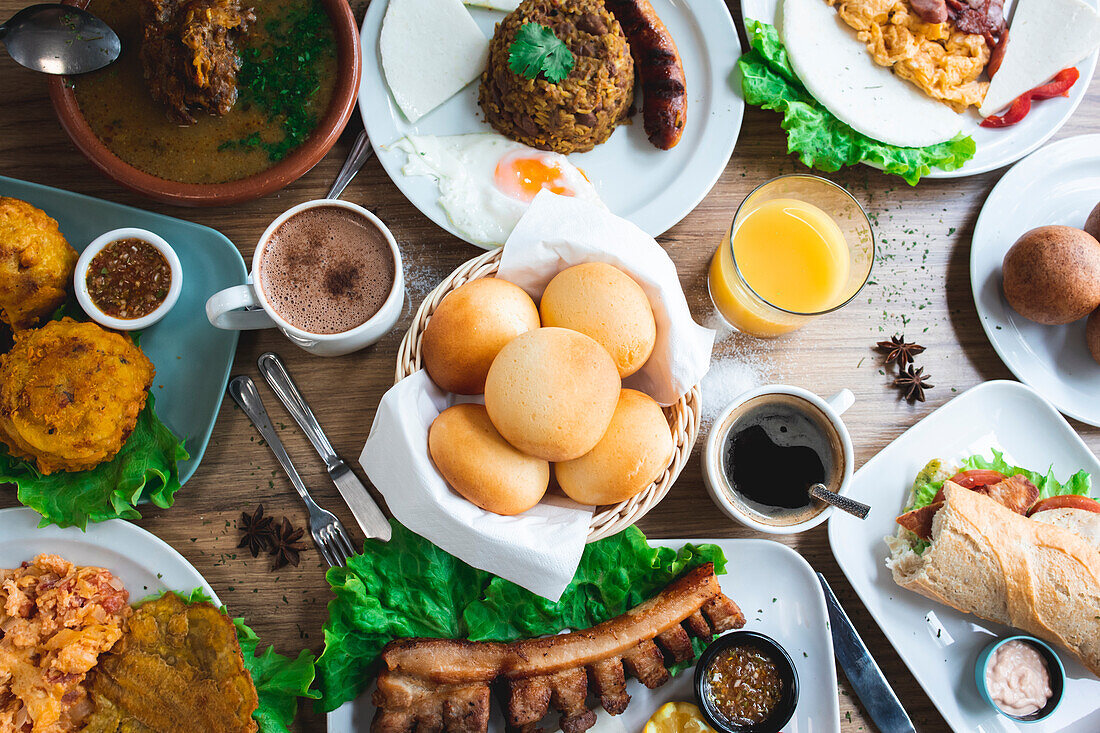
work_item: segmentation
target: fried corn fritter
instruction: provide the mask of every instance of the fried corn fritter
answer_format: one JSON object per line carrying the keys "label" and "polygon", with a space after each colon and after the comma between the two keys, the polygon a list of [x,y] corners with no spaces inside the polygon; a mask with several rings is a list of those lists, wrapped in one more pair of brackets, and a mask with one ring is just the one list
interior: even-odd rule
{"label": "fried corn fritter", "polygon": [[138,607],[130,619],[125,635],[109,654],[101,658],[90,687],[94,708],[83,733],[144,733],[149,730],[158,733],[250,733],[258,728],[251,716],[258,706],[258,696],[244,662],[232,620],[210,603],[187,604],[172,592]]}
{"label": "fried corn fritter", "polygon": [[66,300],[67,289],[72,277],[78,255],[61,234],[57,222],[42,211],[24,201],[7,197],[0,197],[0,319],[16,331],[31,327],[48,316]]}
{"label": "fried corn fritter", "polygon": [[15,569],[0,569],[0,731],[7,733],[67,733],[78,728],[82,719],[91,710],[84,678],[100,657],[123,636],[122,625],[132,611],[128,605],[128,594],[121,582],[104,568],[78,567],[55,554],[42,554]]}
{"label": "fried corn fritter", "polygon": [[34,460],[40,473],[87,470],[115,456],[131,433],[144,406],[154,374],[153,364],[127,336],[104,329],[92,322],[82,323],[66,318],[35,329],[16,333],[13,349],[0,357],[0,439],[14,456]]}

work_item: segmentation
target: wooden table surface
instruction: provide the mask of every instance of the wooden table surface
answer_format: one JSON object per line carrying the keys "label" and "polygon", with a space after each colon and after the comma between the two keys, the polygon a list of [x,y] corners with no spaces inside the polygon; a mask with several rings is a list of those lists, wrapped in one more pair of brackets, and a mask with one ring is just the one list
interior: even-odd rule
{"label": "wooden table surface", "polygon": [[[799,385],[825,396],[847,386],[857,401],[846,414],[859,466],[912,425],[959,393],[984,381],[1012,377],[985,338],[973,307],[968,271],[969,241],[981,204],[1003,171],[957,180],[921,182],[916,188],[863,166],[827,176],[852,191],[876,221],[879,249],[872,280],[857,301],[787,337],[766,342],[733,336],[718,344],[717,354],[746,357],[763,366],[770,381]],[[303,524],[305,512],[270,452],[260,440],[245,416],[226,398],[201,467],[168,511],[146,506],[139,524],[175,546],[208,580],[225,603],[284,653],[323,647],[321,628],[330,596],[320,556],[310,548],[299,567],[270,572],[268,562],[237,550],[239,514],[262,502],[269,513]],[[256,357],[270,349],[282,354],[339,453],[352,460],[359,455],[381,395],[392,383],[397,346],[420,299],[448,272],[480,251],[441,230],[409,204],[373,158],[344,195],[374,212],[391,228],[403,252],[408,295],[400,325],[377,345],[347,357],[326,359],[305,354],[273,331],[243,332],[232,373],[257,376]],[[45,79],[0,57],[0,174],[54,186],[194,221],[219,229],[238,245],[247,263],[259,236],[274,217],[295,203],[324,196],[361,124],[356,114],[336,148],[310,173],[278,194],[243,205],[208,209],[187,209],[157,204],[122,189],[85,160],[60,128],[47,97]],[[749,108],[730,164],[708,197],[683,221],[659,239],[675,261],[694,316],[703,323],[714,314],[706,289],[706,266],[742,198],[762,180],[805,169],[787,153],[776,114]],[[784,540],[827,576],[920,731],[948,730],[945,723],[855,595],[836,564],[823,527]],[[651,538],[755,536],[716,511],[702,484],[698,441],[694,456],[666,499],[638,524]],[[936,384],[925,402],[912,406],[898,399],[872,346],[876,341],[900,332],[929,348],[921,360]],[[289,452],[320,503],[335,510],[349,527],[355,526],[309,444],[264,385],[260,388]],[[1094,81],[1083,104],[1055,139],[1100,130],[1100,83]],[[843,731],[875,730],[841,673],[837,682]],[[299,717],[301,730],[324,730],[323,718],[307,712]],[[1074,424],[1093,450],[1100,448],[1100,430]],[[0,18],[10,17],[25,0],[0,0]],[[0,489],[0,507],[16,505],[14,490]],[[361,18],[367,2],[358,0],[357,17]]]}

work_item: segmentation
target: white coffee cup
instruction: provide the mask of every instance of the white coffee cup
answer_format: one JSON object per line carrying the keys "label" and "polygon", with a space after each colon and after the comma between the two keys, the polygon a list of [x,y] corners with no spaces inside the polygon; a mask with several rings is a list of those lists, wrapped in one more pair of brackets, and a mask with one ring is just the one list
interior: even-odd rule
{"label": "white coffee cup", "polygon": [[[252,260],[252,268],[247,284],[231,287],[214,294],[206,302],[206,312],[210,323],[217,328],[228,330],[252,330],[276,327],[294,343],[308,352],[323,356],[339,356],[364,348],[376,342],[392,329],[400,316],[404,300],[404,287],[401,255],[391,232],[374,214],[362,207],[349,202],[333,199],[320,199],[300,204],[289,209],[273,221],[260,238]],[[261,259],[266,245],[274,233],[282,224],[302,211],[318,207],[339,207],[354,212],[365,219],[382,233],[388,245],[394,261],[394,280],[389,293],[381,308],[367,321],[349,330],[333,334],[318,334],[305,331],[289,323],[274,309],[257,281]]]}
{"label": "white coffee cup", "polygon": [[846,388],[825,400],[804,388],[782,385],[768,385],[744,393],[734,400],[713,423],[704,448],[703,461],[703,472],[705,483],[716,505],[727,515],[751,529],[770,534],[796,534],[815,527],[827,520],[835,509],[826,505],[805,521],[789,524],[777,524],[761,521],[760,515],[752,511],[731,484],[726,474],[724,450],[729,434],[742,415],[740,408],[752,401],[768,397],[785,397],[800,405],[810,417],[819,417],[830,434],[825,437],[836,444],[833,459],[838,461],[838,485],[828,484],[830,490],[844,495],[848,490],[854,469],[854,452],[850,435],[840,416],[855,402],[854,394]]}

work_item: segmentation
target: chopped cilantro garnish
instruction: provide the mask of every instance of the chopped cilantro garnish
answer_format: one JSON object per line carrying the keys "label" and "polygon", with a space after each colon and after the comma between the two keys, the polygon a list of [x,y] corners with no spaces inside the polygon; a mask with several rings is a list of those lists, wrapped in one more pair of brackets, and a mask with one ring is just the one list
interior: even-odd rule
{"label": "chopped cilantro garnish", "polygon": [[555,84],[564,80],[575,66],[575,57],[565,43],[555,35],[551,29],[543,25],[529,22],[521,26],[509,50],[509,68],[516,74],[533,79],[542,73],[548,81]]}

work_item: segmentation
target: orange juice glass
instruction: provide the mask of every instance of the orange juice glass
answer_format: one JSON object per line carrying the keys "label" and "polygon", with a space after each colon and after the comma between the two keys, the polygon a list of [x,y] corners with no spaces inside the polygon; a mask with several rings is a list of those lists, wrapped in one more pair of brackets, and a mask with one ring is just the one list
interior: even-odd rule
{"label": "orange juice glass", "polygon": [[874,259],[874,236],[868,218],[859,203],[843,188],[821,177],[803,174],[786,175],[764,183],[749,194],[738,209],[731,227],[712,260],[707,279],[712,302],[725,320],[740,331],[759,337],[773,337],[795,330],[816,317],[834,311],[851,301],[867,282]]}

